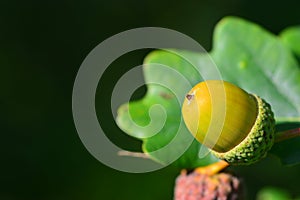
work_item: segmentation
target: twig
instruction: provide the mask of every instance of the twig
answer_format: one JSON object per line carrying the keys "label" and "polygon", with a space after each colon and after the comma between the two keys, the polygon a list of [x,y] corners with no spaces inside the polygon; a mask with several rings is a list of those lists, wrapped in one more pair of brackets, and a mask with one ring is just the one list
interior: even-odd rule
{"label": "twig", "polygon": [[299,137],[300,135],[300,128],[295,128],[297,129],[293,129],[280,132],[276,133],[275,140],[275,142],[279,142],[285,140],[296,137]]}
{"label": "twig", "polygon": [[139,152],[134,152],[122,150],[123,151],[119,151],[118,154],[120,156],[124,156],[135,157],[139,158],[150,159],[150,158],[147,154]]}

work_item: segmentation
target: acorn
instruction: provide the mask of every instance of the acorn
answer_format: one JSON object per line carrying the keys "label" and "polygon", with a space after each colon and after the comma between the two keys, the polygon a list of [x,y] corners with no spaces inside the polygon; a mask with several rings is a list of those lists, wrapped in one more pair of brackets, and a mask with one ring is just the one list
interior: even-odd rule
{"label": "acorn", "polygon": [[236,164],[247,165],[258,161],[266,155],[271,148],[274,142],[274,130],[275,124],[274,115],[269,104],[265,100],[254,94],[250,94],[233,84],[222,80],[210,80],[196,84],[186,96],[183,104],[182,111],[183,118],[188,129],[199,142],[211,149],[212,153],[219,158],[226,161],[231,164]]}

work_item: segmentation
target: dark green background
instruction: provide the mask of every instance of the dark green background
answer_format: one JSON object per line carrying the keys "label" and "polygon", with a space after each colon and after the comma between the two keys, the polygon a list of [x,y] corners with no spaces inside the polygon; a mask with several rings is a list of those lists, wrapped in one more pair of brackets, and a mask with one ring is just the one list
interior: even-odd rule
{"label": "dark green background", "polygon": [[[94,0],[82,1],[33,1],[14,1],[2,0],[0,4],[0,61],[1,71],[0,88],[1,122],[0,199],[8,200],[15,199],[84,199],[88,200],[99,199],[128,199],[163,200],[172,199],[173,186],[178,170],[170,167],[159,171],[145,174],[129,174],[117,171],[103,165],[91,156],[83,146],[76,132],[72,117],[71,104],[72,88],[76,73],[85,57],[94,47],[107,38],[122,31],[132,28],[148,26],[154,26],[170,28],[191,36],[210,51],[213,27],[223,16],[234,15],[242,17],[260,24],[276,34],[287,26],[300,24],[299,6],[293,0],[279,1],[222,0],[190,1],[132,1],[98,1]],[[138,150],[141,143],[122,133],[112,120],[110,105],[110,95],[114,84],[118,77],[133,66],[141,64],[143,58],[148,51],[138,51],[123,56],[111,65],[101,80],[97,95],[97,105],[98,115],[104,130],[108,130],[110,139],[120,146],[132,150]],[[280,168],[277,159],[269,158],[251,167],[240,167],[236,170],[242,175],[249,186],[248,193],[252,198],[259,187],[266,185],[279,186],[296,193],[298,185],[296,183],[300,176],[299,167],[287,168]],[[143,89],[136,96],[141,96]]]}

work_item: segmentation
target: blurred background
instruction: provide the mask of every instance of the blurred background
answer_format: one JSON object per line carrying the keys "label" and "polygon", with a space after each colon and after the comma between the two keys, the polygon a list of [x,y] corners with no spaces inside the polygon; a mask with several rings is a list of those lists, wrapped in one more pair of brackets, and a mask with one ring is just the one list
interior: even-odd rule
{"label": "blurred background", "polygon": [[[31,0],[27,1],[3,0],[0,4],[0,59],[1,121],[0,200],[42,199],[47,200],[68,199],[77,200],[97,200],[101,199],[117,200],[124,199],[165,200],[172,199],[174,180],[179,171],[171,166],[158,171],[144,174],[131,174],[120,172],[105,166],[90,155],[80,141],[73,122],[71,108],[73,83],[82,61],[93,48],[108,37],[131,28],[150,26],[164,27],[179,31],[193,38],[209,51],[212,45],[212,35],[215,24],[223,17],[229,15],[239,16],[255,22],[276,34],[288,26],[300,24],[299,2],[295,1],[222,0],[176,1],[157,1],[120,0],[102,1],[91,0],[81,1],[45,1]],[[112,64],[101,79],[96,98],[98,115],[104,130],[109,133],[108,137],[116,144],[128,150],[140,150],[140,142],[123,134],[115,124],[110,109],[110,96],[114,85],[120,76],[129,69],[140,64],[149,50],[141,50],[124,55]],[[247,192],[249,199],[253,199],[259,189],[264,186],[273,186],[282,188],[296,195],[300,176],[300,166],[283,168],[275,158],[270,157],[252,167],[240,167],[235,170],[248,185]],[[146,92],[142,89],[136,93],[134,98],[139,98]]]}

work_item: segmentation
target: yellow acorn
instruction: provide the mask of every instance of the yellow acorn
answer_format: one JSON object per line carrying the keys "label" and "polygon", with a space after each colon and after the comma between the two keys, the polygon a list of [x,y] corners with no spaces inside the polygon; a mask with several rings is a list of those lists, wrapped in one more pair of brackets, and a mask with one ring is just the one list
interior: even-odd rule
{"label": "yellow acorn", "polygon": [[273,113],[269,104],[255,94],[250,94],[235,85],[225,81],[219,80],[208,80],[210,81],[201,82],[194,86],[186,96],[182,109],[183,118],[188,129],[200,143],[210,148],[213,154],[222,159],[232,164],[251,164],[263,158],[273,145],[274,141],[274,132],[275,122]]}

